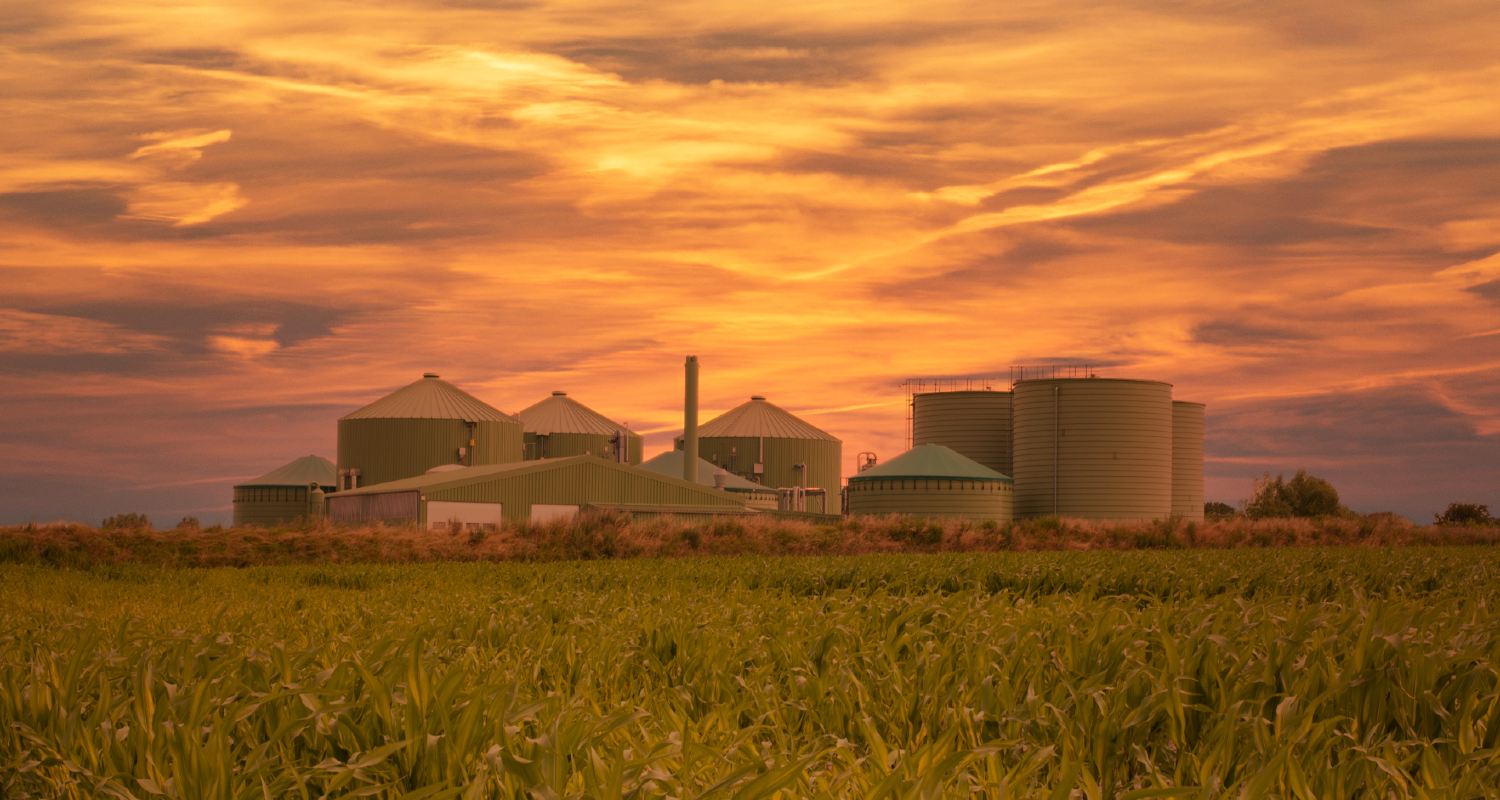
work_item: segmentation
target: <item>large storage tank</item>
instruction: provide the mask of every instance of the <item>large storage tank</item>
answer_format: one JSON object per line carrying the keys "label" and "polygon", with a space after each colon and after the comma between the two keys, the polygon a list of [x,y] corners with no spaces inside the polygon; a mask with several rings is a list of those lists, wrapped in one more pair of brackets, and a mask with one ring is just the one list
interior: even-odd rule
{"label": "large storage tank", "polygon": [[912,396],[912,432],[914,445],[933,444],[942,445],[993,470],[1009,476],[1012,472],[1012,392],[985,390],[918,393]]}
{"label": "large storage tank", "polygon": [[699,426],[699,453],[701,458],[761,485],[777,488],[806,487],[827,490],[824,513],[839,513],[839,491],[842,485],[842,453],[840,440],[756,395],[746,402]]}
{"label": "large storage tank", "polygon": [[1170,384],[1154,381],[1090,378],[1023,380],[1014,385],[1013,415],[1014,471],[1017,517],[1052,515],[1103,520],[1150,520],[1168,517],[1172,510],[1173,418]]}
{"label": "large storage tank", "polygon": [[624,425],[616,422],[571,398],[563,391],[553,391],[551,396],[517,413],[523,427],[525,459],[529,460],[591,454],[613,461],[618,461],[614,441],[619,433],[624,432],[627,441],[626,462],[639,465],[643,458],[643,441],[640,435],[628,431]]}
{"label": "large storage tank", "polygon": [[253,525],[272,526],[322,516],[323,493],[331,492],[336,484],[335,464],[314,454],[295,460],[255,479],[233,486],[233,526]]}
{"label": "large storage tank", "polygon": [[941,445],[924,443],[895,458],[849,478],[847,496],[848,510],[851,515],[899,514],[928,517],[956,517],[974,520],[1010,521],[1013,516],[1013,483],[1011,478]]}
{"label": "large storage tank", "polygon": [[1172,401],[1173,416],[1172,515],[1194,521],[1202,521],[1204,514],[1204,454],[1205,406],[1201,403],[1182,401]]}
{"label": "large storage tank", "polygon": [[520,462],[523,451],[521,423],[443,380],[435,373],[425,373],[423,378],[341,418],[338,423],[338,474],[340,490],[421,475],[433,467],[451,464],[470,466]]}

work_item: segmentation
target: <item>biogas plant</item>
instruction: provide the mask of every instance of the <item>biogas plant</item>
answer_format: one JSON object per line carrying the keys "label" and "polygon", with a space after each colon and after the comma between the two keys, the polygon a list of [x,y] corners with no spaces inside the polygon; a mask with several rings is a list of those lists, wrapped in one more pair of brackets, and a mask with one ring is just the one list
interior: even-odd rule
{"label": "biogas plant", "polygon": [[559,391],[510,416],[432,373],[342,417],[337,426],[337,462],[309,455],[234,488],[234,525],[274,525],[324,517],[336,523],[471,527],[569,518],[588,511],[615,510],[638,516],[779,515],[813,519],[892,514],[996,521],[1045,516],[1124,521],[1203,517],[1204,404],[1172,399],[1172,385],[1157,381],[1099,377],[1089,368],[1013,368],[1008,379],[908,379],[908,408],[907,451],[883,463],[872,453],[859,453],[857,471],[844,483],[841,440],[757,395],[702,425],[698,423],[698,359],[690,355],[685,364],[684,427],[672,450],[643,462],[643,439],[624,425]]}

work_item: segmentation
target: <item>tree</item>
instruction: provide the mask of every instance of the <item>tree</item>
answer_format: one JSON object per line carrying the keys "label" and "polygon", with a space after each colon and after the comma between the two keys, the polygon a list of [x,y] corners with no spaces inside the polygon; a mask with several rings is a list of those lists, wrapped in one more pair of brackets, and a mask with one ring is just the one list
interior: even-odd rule
{"label": "tree", "polygon": [[1434,525],[1461,526],[1475,526],[1490,525],[1500,523],[1497,519],[1491,516],[1487,505],[1466,503],[1451,503],[1443,513],[1435,516]]}
{"label": "tree", "polygon": [[146,515],[138,513],[120,513],[106,518],[102,521],[101,528],[105,530],[142,530],[151,528],[151,523]]}
{"label": "tree", "polygon": [[1205,519],[1210,519],[1214,520],[1223,519],[1229,519],[1235,517],[1238,513],[1234,507],[1227,503],[1216,501],[1206,502],[1204,508],[1204,513]]}
{"label": "tree", "polygon": [[1337,490],[1326,480],[1312,475],[1299,469],[1289,481],[1280,474],[1273,478],[1267,474],[1257,481],[1255,492],[1246,505],[1245,515],[1252,518],[1281,517],[1314,517],[1338,515],[1344,511],[1340,504]]}

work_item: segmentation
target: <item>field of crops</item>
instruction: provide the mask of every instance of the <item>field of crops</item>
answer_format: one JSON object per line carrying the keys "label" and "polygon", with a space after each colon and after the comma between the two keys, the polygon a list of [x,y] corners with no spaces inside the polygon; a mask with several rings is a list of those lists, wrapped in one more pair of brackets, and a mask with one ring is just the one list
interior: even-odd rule
{"label": "field of crops", "polygon": [[1144,797],[1490,797],[1500,780],[1500,548],[1451,548],[1019,553],[639,560],[606,562],[385,564],[178,570],[127,564],[75,571],[30,565],[0,565],[0,797],[312,797],[354,794],[415,797]]}

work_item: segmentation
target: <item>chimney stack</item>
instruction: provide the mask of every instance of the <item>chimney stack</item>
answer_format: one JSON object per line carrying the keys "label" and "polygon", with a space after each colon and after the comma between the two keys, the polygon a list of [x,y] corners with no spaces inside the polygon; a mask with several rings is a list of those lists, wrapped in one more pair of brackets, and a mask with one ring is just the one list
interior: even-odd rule
{"label": "chimney stack", "polygon": [[696,356],[687,356],[685,364],[684,439],[683,472],[684,480],[697,483],[697,463],[699,458],[698,427],[698,361]]}

